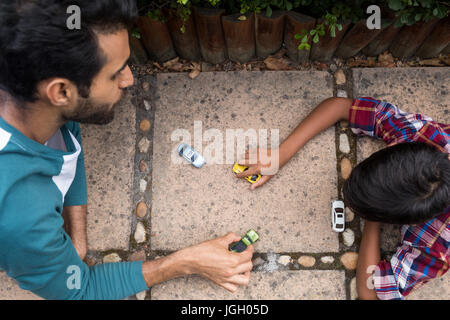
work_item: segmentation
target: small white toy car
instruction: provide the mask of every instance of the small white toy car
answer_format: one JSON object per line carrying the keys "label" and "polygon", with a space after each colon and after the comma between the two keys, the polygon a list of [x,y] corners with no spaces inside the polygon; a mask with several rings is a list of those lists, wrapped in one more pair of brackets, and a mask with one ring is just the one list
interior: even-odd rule
{"label": "small white toy car", "polygon": [[181,156],[191,163],[194,167],[201,168],[206,162],[203,156],[201,155],[197,152],[190,146],[184,143],[183,143],[181,144],[180,144],[177,150],[180,156]]}
{"label": "small white toy car", "polygon": [[332,202],[331,214],[332,230],[336,232],[343,232],[345,229],[345,206],[343,201],[342,201],[337,200]]}

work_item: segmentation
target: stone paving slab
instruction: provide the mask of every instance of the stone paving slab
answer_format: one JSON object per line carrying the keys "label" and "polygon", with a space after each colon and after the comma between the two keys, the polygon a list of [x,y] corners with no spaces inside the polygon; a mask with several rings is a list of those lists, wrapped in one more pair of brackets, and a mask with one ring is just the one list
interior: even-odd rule
{"label": "stone paving slab", "polygon": [[259,272],[253,272],[248,286],[240,288],[237,292],[233,294],[209,281],[197,276],[174,279],[162,284],[155,286],[151,290],[151,300],[179,300],[183,299],[188,300],[292,300],[343,300],[346,298],[344,282],[345,282],[345,275],[344,271],[280,271],[271,273]]}
{"label": "stone paving slab", "polygon": [[[412,113],[420,113],[428,116],[441,123],[450,123],[449,105],[450,97],[450,68],[393,68],[353,69],[353,97],[368,96],[394,104],[401,110]],[[426,285],[415,293],[414,297],[422,299],[437,297],[449,299],[450,295],[447,276],[444,280],[436,280]],[[365,159],[375,152],[387,146],[383,141],[368,137],[357,137],[357,155],[358,163]],[[396,252],[396,247],[400,239],[398,226],[390,225],[383,225],[381,247],[385,251]]]}
{"label": "stone paving slab", "polygon": [[107,125],[81,125],[82,135],[82,142],[84,150],[88,193],[88,209],[87,224],[88,246],[90,250],[128,249],[131,226],[131,218],[133,210],[132,196],[133,190],[133,174],[136,138],[136,110],[131,101],[128,100],[116,107],[114,121]]}
{"label": "stone paving slab", "polygon": [[5,272],[0,272],[0,300],[43,300],[40,297],[35,295],[29,291],[23,290],[19,287],[16,281],[8,277]]}
{"label": "stone paving slab", "polygon": [[[234,161],[224,164],[213,164],[205,153],[207,164],[200,170],[186,163],[174,164],[171,160],[172,154],[181,141],[180,137],[172,142],[171,137],[175,129],[186,129],[193,138],[188,144],[194,145],[194,121],[201,121],[203,132],[209,129],[217,129],[225,146],[226,129],[267,129],[270,137],[270,129],[279,129],[280,142],[284,140],[303,118],[322,100],[333,95],[332,79],[327,72],[232,72],[228,73],[202,73],[193,81],[185,74],[158,74],[155,107],[152,191],[152,249],[174,250],[233,231],[241,235],[252,227],[260,232],[261,239],[255,248],[259,251],[296,252],[336,252],[339,248],[337,234],[331,231],[329,210],[331,200],[337,197],[337,184],[335,139],[334,128],[329,129],[311,141],[267,184],[253,192],[249,190],[250,184],[244,180],[236,179],[231,169]],[[205,141],[202,148],[206,148],[211,144]]]}

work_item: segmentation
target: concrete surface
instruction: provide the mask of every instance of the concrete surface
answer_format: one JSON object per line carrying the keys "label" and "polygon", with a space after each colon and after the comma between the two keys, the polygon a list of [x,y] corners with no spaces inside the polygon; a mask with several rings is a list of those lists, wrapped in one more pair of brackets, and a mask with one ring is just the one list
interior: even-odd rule
{"label": "concrete surface", "polygon": [[136,137],[136,110],[129,99],[116,107],[115,118],[110,124],[102,126],[96,125],[81,125],[88,190],[88,217],[87,221],[88,245],[90,250],[128,249],[131,226],[131,217],[133,210],[132,196],[133,188],[133,174]]}
{"label": "concrete surface", "polygon": [[250,284],[233,294],[214,284],[199,277],[184,277],[179,279],[175,279],[153,287],[151,297],[155,300],[165,300],[169,299],[176,300],[180,299],[193,300],[203,300],[207,299],[216,300],[320,300],[340,300],[345,299],[345,292],[344,288],[345,276],[344,271],[305,271],[281,271],[270,273],[256,272],[252,273]]}
{"label": "concrete surface", "polygon": [[238,72],[232,73],[203,73],[193,81],[185,74],[158,74],[157,89],[160,98],[155,107],[156,111],[154,130],[153,174],[152,249],[174,250],[232,231],[243,235],[250,227],[260,232],[261,238],[255,247],[257,251],[288,251],[325,252],[338,250],[337,234],[330,229],[329,207],[331,200],[337,197],[336,186],[336,156],[333,127],[313,140],[282,169],[274,178],[261,188],[251,193],[248,181],[235,178],[232,167],[236,157],[228,164],[211,163],[211,158],[205,155],[207,164],[199,170],[188,164],[172,164],[171,154],[181,141],[172,141],[171,136],[176,129],[187,129],[194,138],[194,121],[201,121],[204,131],[214,128],[223,135],[224,155],[227,151],[225,141],[226,129],[267,129],[269,133],[274,129],[279,129],[280,143],[320,101],[333,95],[331,77],[325,72]]}

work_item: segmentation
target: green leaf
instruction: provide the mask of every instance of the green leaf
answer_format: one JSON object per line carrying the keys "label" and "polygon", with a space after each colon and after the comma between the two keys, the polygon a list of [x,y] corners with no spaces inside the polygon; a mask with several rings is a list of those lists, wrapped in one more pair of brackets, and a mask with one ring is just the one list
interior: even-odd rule
{"label": "green leaf", "polygon": [[343,28],[341,24],[337,24],[337,27],[339,31],[342,31],[342,27]]}
{"label": "green leaf", "polygon": [[420,13],[416,14],[414,18],[416,22],[421,20],[422,16],[422,15],[423,14]]}
{"label": "green leaf", "polygon": [[310,30],[310,34],[311,36],[315,35],[317,31],[315,29],[311,29],[313,30]]}
{"label": "green leaf", "polygon": [[266,15],[267,17],[271,17],[273,12],[270,6],[268,6],[266,10]]}
{"label": "green leaf", "polygon": [[336,31],[334,25],[330,30],[331,37],[335,38],[336,36]]}
{"label": "green leaf", "polygon": [[303,43],[306,43],[308,40],[308,35],[306,35],[302,38],[301,42]]}
{"label": "green leaf", "polygon": [[180,31],[184,34],[186,32],[186,28],[184,24],[180,29]]}
{"label": "green leaf", "polygon": [[389,0],[389,6],[392,10],[397,11],[405,8],[404,3],[400,0]]}
{"label": "green leaf", "polygon": [[298,40],[303,36],[300,34],[295,34],[294,37],[297,41]]}
{"label": "green leaf", "polygon": [[290,11],[293,9],[293,6],[291,2],[289,1],[287,1],[286,4],[286,8],[289,12]]}
{"label": "green leaf", "polygon": [[317,34],[316,34],[313,39],[314,44],[315,43],[318,43],[319,39],[319,35]]}

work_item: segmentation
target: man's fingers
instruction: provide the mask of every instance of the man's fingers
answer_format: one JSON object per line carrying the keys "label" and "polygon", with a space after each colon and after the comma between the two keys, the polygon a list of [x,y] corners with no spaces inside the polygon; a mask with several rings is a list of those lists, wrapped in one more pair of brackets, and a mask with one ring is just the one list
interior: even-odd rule
{"label": "man's fingers", "polygon": [[233,242],[239,241],[241,238],[236,234],[232,232],[228,232],[223,238],[225,244],[228,245]]}
{"label": "man's fingers", "polygon": [[221,286],[232,293],[236,292],[238,288],[238,285],[231,283],[226,282],[224,283],[219,283],[220,287]]}
{"label": "man's fingers", "polygon": [[242,264],[238,265],[235,269],[234,272],[237,274],[241,274],[246,273],[251,271],[253,267],[253,264],[250,260],[249,262]]}
{"label": "man's fingers", "polygon": [[227,279],[227,282],[237,285],[246,286],[248,285],[250,279],[250,275],[248,273],[247,275],[243,274],[237,274]]}

